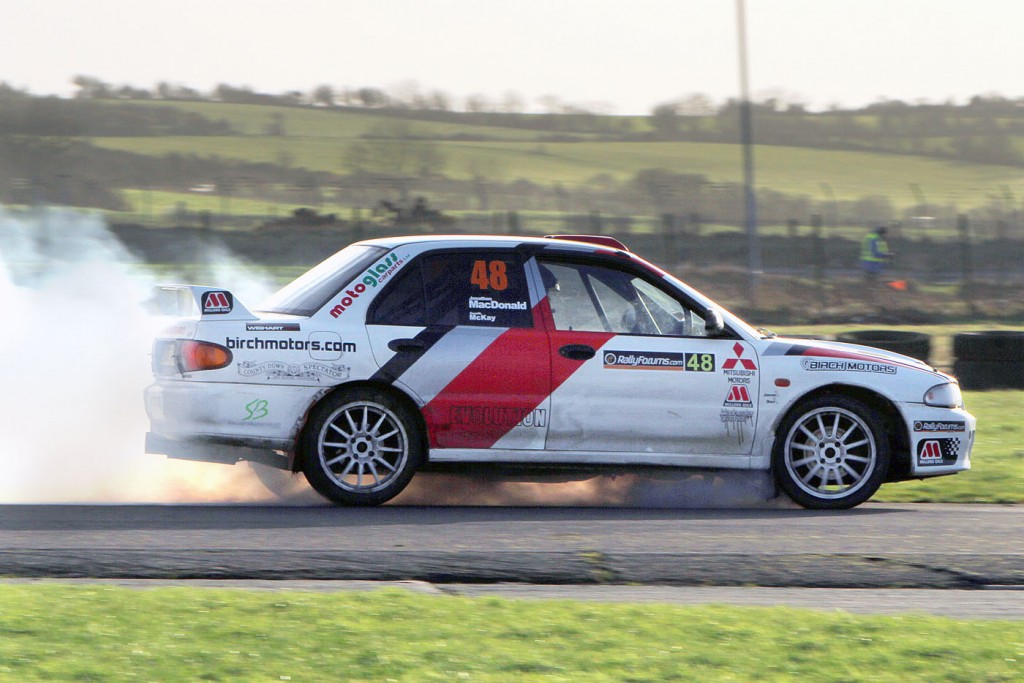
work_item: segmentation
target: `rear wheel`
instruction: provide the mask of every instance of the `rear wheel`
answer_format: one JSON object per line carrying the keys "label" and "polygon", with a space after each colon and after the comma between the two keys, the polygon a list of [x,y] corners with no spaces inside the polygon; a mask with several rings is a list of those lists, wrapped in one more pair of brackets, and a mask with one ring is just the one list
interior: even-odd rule
{"label": "rear wheel", "polygon": [[354,389],[334,394],[315,408],[302,438],[303,471],[311,486],[328,499],[343,505],[379,505],[391,499],[405,488],[423,459],[423,452],[417,419],[411,408],[390,394],[374,389]]}
{"label": "rear wheel", "polygon": [[838,395],[814,398],[799,405],[788,414],[779,427],[773,458],[773,468],[776,481],[786,494],[801,506],[814,509],[844,509],[853,507],[869,499],[883,482],[889,466],[890,451],[883,423],[872,409],[858,400]]}

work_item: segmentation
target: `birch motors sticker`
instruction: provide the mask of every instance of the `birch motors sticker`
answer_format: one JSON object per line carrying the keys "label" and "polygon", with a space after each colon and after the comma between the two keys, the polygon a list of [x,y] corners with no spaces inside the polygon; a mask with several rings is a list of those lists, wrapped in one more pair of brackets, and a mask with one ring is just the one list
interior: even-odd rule
{"label": "birch motors sticker", "polygon": [[951,465],[957,462],[960,451],[961,439],[957,438],[925,439],[918,443],[917,452],[917,462],[919,466]]}
{"label": "birch motors sticker", "polygon": [[881,363],[847,359],[831,358],[826,359],[820,358],[806,358],[801,361],[801,367],[807,371],[856,372],[886,374],[896,374],[898,369],[894,366]]}
{"label": "birch motors sticker", "polygon": [[202,302],[202,314],[226,314],[231,312],[233,308],[233,295],[227,291],[208,291],[203,295]]}
{"label": "birch motors sticker", "polygon": [[604,368],[609,369],[645,369],[702,372],[714,372],[716,363],[714,354],[699,353],[626,351],[609,350],[604,352]]}

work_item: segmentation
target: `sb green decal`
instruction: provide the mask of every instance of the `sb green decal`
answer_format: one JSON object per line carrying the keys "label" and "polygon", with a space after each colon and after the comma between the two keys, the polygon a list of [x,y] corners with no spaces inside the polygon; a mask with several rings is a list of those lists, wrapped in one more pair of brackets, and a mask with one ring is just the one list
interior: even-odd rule
{"label": "sb green decal", "polygon": [[242,421],[253,421],[263,419],[269,415],[269,406],[268,401],[261,399],[255,399],[246,405],[245,408],[248,414]]}

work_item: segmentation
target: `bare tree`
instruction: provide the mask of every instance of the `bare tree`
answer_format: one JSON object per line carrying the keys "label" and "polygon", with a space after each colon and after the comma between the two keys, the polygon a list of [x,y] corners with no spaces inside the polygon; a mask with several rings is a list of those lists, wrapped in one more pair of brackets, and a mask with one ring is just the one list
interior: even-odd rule
{"label": "bare tree", "polygon": [[313,103],[328,107],[333,107],[335,104],[335,93],[333,88],[329,85],[323,84],[315,88],[312,93],[312,99]]}

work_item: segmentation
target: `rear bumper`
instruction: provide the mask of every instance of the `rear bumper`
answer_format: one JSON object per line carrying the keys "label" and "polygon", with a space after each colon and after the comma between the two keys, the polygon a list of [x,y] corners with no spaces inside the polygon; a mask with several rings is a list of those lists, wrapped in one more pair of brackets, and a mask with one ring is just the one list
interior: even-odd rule
{"label": "rear bumper", "polygon": [[228,383],[166,380],[159,380],[145,389],[144,400],[151,427],[146,439],[146,453],[166,455],[171,458],[231,464],[241,461],[252,461],[288,469],[291,455],[309,407],[325,389],[321,387],[299,387],[275,385],[245,385]]}
{"label": "rear bumper", "polygon": [[241,443],[217,435],[193,435],[174,437],[148,431],[145,442],[145,452],[149,454],[161,454],[176,459],[227,464],[234,464],[240,461],[251,461],[281,469],[290,469],[291,457],[283,452],[289,444],[268,442]]}

